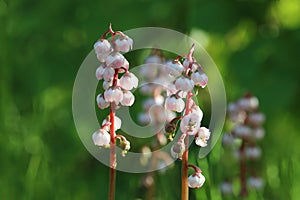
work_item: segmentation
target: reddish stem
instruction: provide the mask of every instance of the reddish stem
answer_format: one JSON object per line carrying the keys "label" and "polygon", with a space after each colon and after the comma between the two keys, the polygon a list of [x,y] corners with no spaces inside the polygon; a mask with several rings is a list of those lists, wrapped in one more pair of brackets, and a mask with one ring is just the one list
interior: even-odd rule
{"label": "reddish stem", "polygon": [[[110,200],[114,200],[115,198],[115,191],[116,173],[116,167],[117,163],[116,158],[116,143],[115,124],[115,108],[116,106],[114,102],[113,101],[110,105],[110,124],[111,122],[110,129],[110,178],[109,191],[109,195],[108,199]],[[116,86],[117,84],[118,75],[118,71],[116,68],[113,80],[113,86]]]}
{"label": "reddish stem", "polygon": [[[187,133],[186,136],[184,140],[185,146],[186,148],[183,154],[182,159],[182,163],[181,174],[182,178],[181,183],[181,188],[182,200],[188,200],[189,195],[188,188],[188,145],[189,137]],[[184,115],[188,115],[190,112],[190,103],[192,95],[192,92],[188,92],[187,96],[186,105],[186,110]]]}

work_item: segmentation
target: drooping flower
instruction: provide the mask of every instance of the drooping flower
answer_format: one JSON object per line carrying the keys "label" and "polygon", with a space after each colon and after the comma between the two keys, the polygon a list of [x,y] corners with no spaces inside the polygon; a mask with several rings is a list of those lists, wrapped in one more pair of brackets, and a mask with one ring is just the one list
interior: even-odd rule
{"label": "drooping flower", "polygon": [[114,42],[114,48],[116,51],[120,51],[125,53],[129,52],[132,48],[133,42],[133,40],[127,36],[124,35],[123,37],[123,35],[121,36],[117,39]]}
{"label": "drooping flower", "polygon": [[94,44],[94,48],[97,55],[97,57],[100,62],[105,62],[105,61],[107,57],[112,51],[111,45],[109,41],[104,39],[102,39],[98,41]]}
{"label": "drooping flower", "polygon": [[191,75],[191,79],[194,81],[195,85],[200,86],[203,88],[207,85],[208,81],[208,77],[207,76],[202,70],[199,70],[195,72]]}
{"label": "drooping flower", "polygon": [[188,178],[188,186],[191,188],[198,188],[202,187],[205,181],[205,177],[201,174],[203,173],[195,173],[191,175]]}
{"label": "drooping flower", "polygon": [[94,144],[100,147],[104,147],[109,145],[110,141],[110,134],[104,129],[99,129],[99,130],[93,133],[92,137]]}
{"label": "drooping flower", "polygon": [[125,106],[132,106],[135,100],[135,98],[133,94],[129,91],[124,90],[126,91],[123,92],[123,98],[121,102],[122,105]]}
{"label": "drooping flower", "polygon": [[138,79],[133,73],[129,72],[125,73],[120,79],[120,87],[121,87],[126,90],[132,90],[133,88],[137,88],[138,84]]}
{"label": "drooping flower", "polygon": [[179,77],[181,78],[178,78],[175,82],[176,89],[179,90],[186,91],[184,92],[192,91],[194,87],[194,81],[188,78],[184,77]]}
{"label": "drooping flower", "polygon": [[167,97],[165,101],[165,108],[168,110],[179,112],[182,112],[185,106],[185,102],[180,98],[178,98],[174,95]]}
{"label": "drooping flower", "polygon": [[114,52],[110,54],[109,55],[105,61],[105,62],[108,67],[113,67],[111,68],[117,69],[123,67],[125,63],[125,59],[126,60],[123,55],[118,52]]}
{"label": "drooping flower", "polygon": [[115,102],[117,106],[123,99],[123,94],[122,90],[117,87],[111,87],[104,92],[104,97],[107,102]]}
{"label": "drooping flower", "polygon": [[110,104],[106,101],[105,100],[103,94],[99,94],[98,96],[97,94],[96,102],[97,100],[97,104],[100,109],[104,109],[108,107],[109,105]]}

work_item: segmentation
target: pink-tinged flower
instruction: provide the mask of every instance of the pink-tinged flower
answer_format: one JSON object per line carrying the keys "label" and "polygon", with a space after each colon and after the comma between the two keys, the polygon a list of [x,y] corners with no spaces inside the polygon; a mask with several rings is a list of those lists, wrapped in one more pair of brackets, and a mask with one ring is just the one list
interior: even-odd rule
{"label": "pink-tinged flower", "polygon": [[137,88],[138,84],[138,78],[132,73],[128,72],[124,74],[120,79],[120,87],[121,87],[126,90],[132,90],[133,88]]}
{"label": "pink-tinged flower", "polygon": [[110,87],[109,89],[104,92],[104,97],[107,102],[115,102],[116,104],[117,105],[118,105],[120,101],[121,102],[123,98],[123,94],[122,90],[117,87]]}
{"label": "pink-tinged flower", "polygon": [[194,72],[198,69],[198,65],[195,63],[193,63],[190,67],[190,63],[188,59],[185,59],[183,62],[183,66],[186,71],[189,67],[193,73]]}
{"label": "pink-tinged flower", "polygon": [[115,72],[115,70],[114,69],[110,67],[106,67],[103,71],[103,78],[105,81],[109,81],[113,79]]}
{"label": "pink-tinged flower", "polygon": [[135,100],[135,98],[133,94],[129,91],[124,91],[123,94],[123,100],[121,102],[122,105],[125,106],[132,106]]}
{"label": "pink-tinged flower", "polygon": [[175,112],[168,110],[165,111],[166,115],[166,121],[169,122],[177,116]]}
{"label": "pink-tinged flower", "polygon": [[207,76],[202,70],[199,70],[195,72],[191,75],[191,79],[194,81],[195,85],[200,86],[203,88],[207,85],[208,81],[208,77]]}
{"label": "pink-tinged flower", "polygon": [[171,148],[171,156],[176,159],[182,159],[183,154],[186,149],[184,142],[184,139],[180,139],[179,141],[175,142]]}
{"label": "pink-tinged flower", "polygon": [[209,138],[211,133],[210,133],[209,129],[208,129],[204,127],[200,127],[199,129],[196,137],[195,140],[196,145],[203,147],[207,146],[207,141]]}
{"label": "pink-tinged flower", "polygon": [[182,65],[179,61],[168,61],[166,64],[165,69],[166,73],[176,77],[180,75],[181,75],[181,74],[184,70],[183,66]]}
{"label": "pink-tinged flower", "polygon": [[[114,130],[116,131],[120,129],[122,124],[122,122],[120,118],[116,116],[115,115],[114,122]],[[107,118],[103,120],[102,125],[102,126],[109,123],[111,122],[107,119],[109,118]],[[105,130],[110,131],[110,125],[106,125],[104,128]]]}
{"label": "pink-tinged flower", "polygon": [[250,127],[243,125],[237,125],[233,130],[233,132],[234,136],[238,138],[242,138],[246,139],[247,138],[251,138],[252,134],[252,131]]}
{"label": "pink-tinged flower", "polygon": [[102,80],[103,78],[103,73],[105,69],[103,66],[104,65],[101,65],[97,68],[96,73],[96,77],[98,80]]}
{"label": "pink-tinged flower", "polygon": [[193,90],[194,86],[194,81],[188,78],[185,77],[181,77],[176,80],[175,85],[177,90],[181,90],[187,92]]}
{"label": "pink-tinged flower", "polygon": [[264,187],[264,183],[263,179],[262,179],[258,177],[249,177],[247,181],[248,186],[257,190],[259,190],[263,188]]}
{"label": "pink-tinged flower", "polygon": [[248,123],[254,126],[259,126],[263,124],[265,120],[265,115],[261,113],[250,113],[248,116]]}
{"label": "pink-tinged flower", "polygon": [[104,39],[102,39],[98,41],[94,44],[94,48],[97,55],[97,57],[100,62],[105,62],[105,61],[107,57],[112,51],[111,45],[109,41]]}
{"label": "pink-tinged flower", "polygon": [[261,149],[255,146],[253,147],[246,147],[245,150],[245,156],[250,159],[256,160],[256,159],[260,158],[261,154]]}
{"label": "pink-tinged flower", "polygon": [[97,100],[97,104],[100,109],[104,109],[108,107],[109,105],[110,104],[106,101],[105,100],[103,96],[103,94],[99,94],[98,96],[97,94],[96,102]]}
{"label": "pink-tinged flower", "polygon": [[238,105],[241,109],[249,111],[250,110],[254,110],[258,108],[259,102],[257,98],[255,97],[244,97],[246,98],[241,98],[237,103]]}
{"label": "pink-tinged flower", "polygon": [[109,67],[113,67],[111,68],[117,69],[123,67],[125,63],[125,59],[126,60],[124,56],[118,52],[114,52],[110,54],[109,55],[106,60],[106,65]]}
{"label": "pink-tinged flower", "polygon": [[191,107],[191,113],[193,113],[199,116],[200,120],[201,121],[202,121],[203,115],[203,113],[199,106],[198,106],[195,104],[194,103]]}
{"label": "pink-tinged flower", "polygon": [[202,120],[198,114],[194,113],[190,113],[182,118],[180,125],[180,130],[181,128],[182,133],[187,133],[189,135],[195,135],[200,127],[201,121]]}
{"label": "pink-tinged flower", "polygon": [[94,133],[93,132],[92,138],[95,145],[100,147],[104,147],[109,145],[110,143],[110,134],[104,129],[99,129],[99,130]]}
{"label": "pink-tinged flower", "polygon": [[178,98],[174,95],[167,97],[165,103],[165,108],[168,110],[179,112],[182,112],[185,106],[185,105],[184,101],[180,98]]}
{"label": "pink-tinged flower", "polygon": [[202,187],[205,181],[205,177],[200,173],[195,173],[191,175],[188,178],[188,186],[191,188],[198,188]]}
{"label": "pink-tinged flower", "polygon": [[132,39],[127,36],[120,36],[119,38],[115,40],[114,44],[115,44],[114,48],[116,51],[120,51],[126,53],[132,49],[133,41]]}
{"label": "pink-tinged flower", "polygon": [[105,81],[104,79],[102,86],[103,84],[103,89],[105,90],[109,89],[110,86],[111,88],[113,81],[114,80]]}

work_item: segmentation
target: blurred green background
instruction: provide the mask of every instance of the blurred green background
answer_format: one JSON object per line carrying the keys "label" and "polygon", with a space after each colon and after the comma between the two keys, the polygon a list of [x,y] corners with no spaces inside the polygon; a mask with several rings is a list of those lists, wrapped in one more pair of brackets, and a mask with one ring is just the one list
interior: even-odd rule
{"label": "blurred green background", "polygon": [[[169,28],[187,34],[200,41],[214,60],[223,76],[228,101],[235,100],[249,90],[260,99],[260,107],[267,117],[265,126],[267,133],[262,143],[263,153],[261,172],[266,183],[264,191],[258,195],[250,196],[249,199],[299,199],[300,175],[299,132],[297,128],[299,124],[300,70],[299,58],[300,54],[300,5],[298,0],[190,0],[184,1],[172,0],[81,1],[34,1],[0,0],[0,180],[0,199],[18,199],[106,199],[108,191],[108,168],[92,157],[83,146],[76,132],[72,117],[71,106],[72,86],[78,69],[86,55],[91,51],[94,43],[111,22],[116,30],[126,30],[139,27],[154,26]],[[207,178],[204,189],[190,190],[191,199],[222,199],[218,188],[221,181],[222,166],[220,161],[223,151],[219,142],[209,156],[209,166],[206,160],[198,160]],[[147,192],[141,185],[142,174],[129,174],[118,172],[116,200],[144,199]],[[180,165],[176,165],[164,174],[156,177],[155,199],[179,199],[180,182],[178,177]],[[208,107],[204,112],[210,112]]]}

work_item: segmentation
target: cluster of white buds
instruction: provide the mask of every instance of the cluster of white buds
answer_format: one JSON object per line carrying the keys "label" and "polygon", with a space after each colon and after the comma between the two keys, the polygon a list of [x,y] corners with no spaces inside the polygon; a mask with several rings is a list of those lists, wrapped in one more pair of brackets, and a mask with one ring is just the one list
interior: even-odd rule
{"label": "cluster of white buds", "polygon": [[[167,98],[165,102],[165,109],[170,111],[177,112],[179,116],[170,121],[165,127],[166,134],[169,134],[169,139],[172,140],[175,135],[177,124],[180,120],[180,126],[181,134],[174,143],[171,149],[171,155],[176,159],[182,159],[184,153],[188,148],[187,142],[190,136],[195,138],[196,145],[203,147],[207,146],[207,142],[211,134],[208,128],[201,127],[201,122],[203,117],[203,113],[199,106],[195,102],[192,98],[195,94],[192,92],[197,85],[203,88],[207,85],[208,79],[207,75],[204,72],[202,67],[193,56],[194,50],[194,44],[186,57],[178,56],[175,60],[167,62],[165,69],[170,75],[176,79],[172,83],[168,85]],[[198,188],[202,186],[205,180],[204,176],[199,171],[199,170],[189,177],[189,187]]]}
{"label": "cluster of white buds", "polygon": [[[247,93],[244,97],[235,102],[228,103],[228,116],[231,122],[233,127],[230,133],[224,133],[222,140],[222,144],[226,152],[231,152],[234,158],[238,158],[240,169],[240,175],[241,189],[240,196],[247,196],[247,185],[251,188],[257,189],[258,190],[263,188],[263,180],[257,176],[256,168],[252,165],[257,165],[262,153],[261,149],[256,143],[263,138],[265,134],[265,130],[261,127],[265,120],[264,114],[258,111],[259,102],[257,98]],[[229,194],[229,187],[222,186],[224,191],[221,192],[224,194]],[[248,165],[249,161],[253,164]],[[226,184],[232,184],[227,181]],[[245,178],[248,177],[248,180]]]}
{"label": "cluster of white buds", "polygon": [[[126,53],[132,49],[133,40],[123,33],[119,31],[113,31],[110,24],[109,30],[104,33],[98,41],[94,44],[94,48],[97,58],[102,64],[96,69],[96,78],[99,80],[103,80],[103,85],[104,93],[97,95],[96,100],[97,104],[100,109],[104,109],[110,106],[113,110],[117,109],[119,104],[123,106],[129,106],[133,105],[135,98],[131,91],[133,88],[137,88],[138,84],[138,79],[133,73],[129,72],[129,63],[121,53]],[[108,147],[111,139],[113,138],[108,139],[108,135],[111,120],[107,119],[103,121],[101,129],[93,134],[93,138],[94,144],[100,147]],[[131,144],[123,137],[118,137],[118,134],[114,139],[121,138],[120,146],[122,147],[124,155],[129,149]],[[114,119],[114,127],[115,131],[121,127],[121,120],[115,116]],[[107,35],[111,35],[111,39],[106,39]]]}

